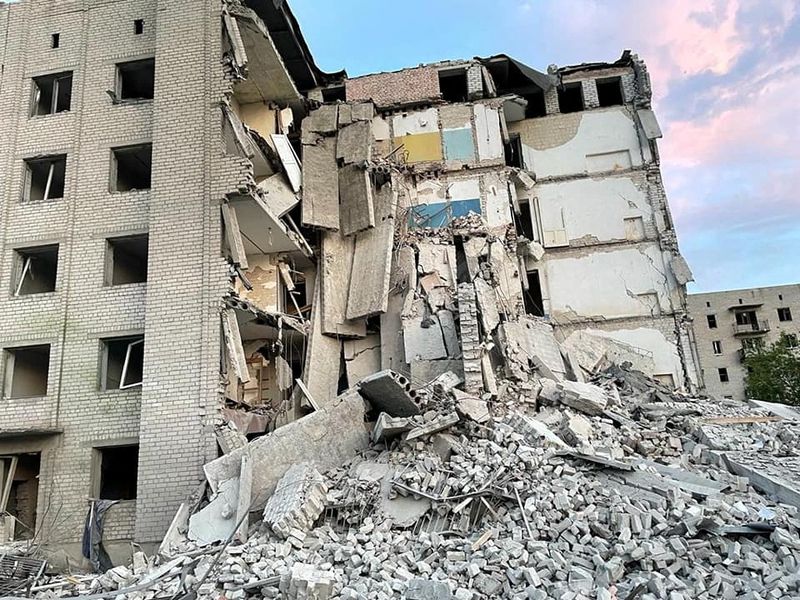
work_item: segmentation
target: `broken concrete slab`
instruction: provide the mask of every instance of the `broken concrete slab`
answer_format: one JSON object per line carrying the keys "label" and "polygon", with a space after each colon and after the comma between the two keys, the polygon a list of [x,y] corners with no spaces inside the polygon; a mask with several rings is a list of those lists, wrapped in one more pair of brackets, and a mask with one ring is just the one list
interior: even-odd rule
{"label": "broken concrete slab", "polygon": [[413,426],[410,417],[393,417],[382,411],[375,423],[372,434],[372,440],[377,443],[396,436],[411,430]]}
{"label": "broken concrete slab", "polygon": [[350,320],[346,318],[347,300],[351,279],[351,275],[354,256],[354,238],[345,236],[338,232],[321,232],[321,256],[318,268],[320,273],[322,293],[321,299],[322,309],[322,330],[324,334],[340,337],[353,337],[362,338],[366,336],[366,324],[364,320]]}
{"label": "broken concrete slab", "polygon": [[484,401],[458,389],[454,389],[450,391],[456,399],[456,409],[460,415],[478,423],[485,423],[489,421],[491,417],[487,402]]}
{"label": "broken concrete slab", "polygon": [[403,336],[406,360],[418,359],[431,360],[449,358],[445,344],[442,329],[438,317],[434,315],[427,315],[422,300],[418,299],[415,303],[417,310],[417,315],[403,320]]}
{"label": "broken concrete slab", "polygon": [[247,447],[218,458],[204,465],[203,469],[211,487],[216,491],[225,480],[238,477],[241,466],[241,456],[246,453],[251,457],[253,468],[253,480],[251,497],[252,511],[261,509],[281,478],[292,465],[306,461],[321,471],[339,466],[351,458],[368,445],[369,437],[364,425],[365,409],[364,400],[358,392],[351,389],[320,410],[305,416],[249,443]]}
{"label": "broken concrete slab", "polygon": [[478,277],[474,282],[477,301],[482,325],[486,334],[489,335],[496,329],[500,322],[500,317],[497,305],[497,297],[494,288],[482,278]]}
{"label": "broken concrete slab", "polygon": [[422,425],[414,428],[405,435],[405,441],[412,441],[416,439],[442,431],[459,422],[460,418],[456,412],[452,412],[444,415],[439,415]]}
{"label": "broken concrete slab", "polygon": [[545,376],[555,380],[563,379],[566,370],[559,346],[555,339],[552,326],[544,320],[533,317],[522,317],[518,321],[501,323],[497,330],[499,343],[507,357],[507,366],[513,376],[527,379],[527,367],[531,361]]}
{"label": "broken concrete slab", "polygon": [[265,202],[269,207],[272,213],[279,217],[283,217],[300,203],[300,199],[286,182],[282,174],[278,174],[267,178],[258,183],[257,186],[261,192]]}
{"label": "broken concrete slab", "polygon": [[783,457],[780,462],[771,461],[769,456],[762,457],[757,453],[725,452],[721,455],[724,464],[730,472],[742,477],[747,477],[752,485],[766,494],[784,503],[800,508],[800,462],[800,457]]}
{"label": "broken concrete slab", "polygon": [[263,512],[263,522],[274,533],[284,539],[288,538],[294,528],[300,531],[306,531],[311,528],[324,509],[327,490],[323,477],[313,466],[307,463],[302,463],[290,467],[284,476],[280,479],[275,491],[268,500]]}
{"label": "broken concrete slab", "polygon": [[304,365],[303,380],[311,396],[316,399],[324,405],[336,398],[341,367],[341,341],[335,338],[323,335],[322,307],[321,296],[321,285],[316,285],[314,289],[314,300],[311,313],[310,331],[307,340],[307,345]]}
{"label": "broken concrete slab", "polygon": [[381,370],[381,357],[380,350],[381,346],[380,333],[369,334],[363,339],[346,340],[342,341],[344,363],[349,386],[352,387],[366,377]]}
{"label": "broken concrete slab", "polygon": [[410,372],[412,381],[417,382],[431,382],[441,375],[450,371],[456,374],[462,383],[464,380],[464,372],[463,361],[459,359],[442,359],[434,360],[412,359],[410,365]]}
{"label": "broken concrete slab", "polygon": [[374,195],[374,227],[356,234],[352,269],[352,273],[356,274],[358,285],[350,285],[347,302],[347,318],[351,320],[382,314],[387,312],[390,295],[392,272],[392,250],[394,241],[395,219],[397,196],[391,185],[387,184],[377,189]]}
{"label": "broken concrete slab", "polygon": [[390,370],[384,370],[362,379],[359,385],[359,391],[372,405],[375,409],[396,417],[404,417],[419,414],[420,410],[416,400],[416,394],[412,389],[411,382],[406,378]]}
{"label": "broken concrete slab", "polygon": [[[239,501],[239,492],[240,482],[238,475],[219,482],[216,495],[204,508],[189,517],[188,537],[201,546],[226,540],[234,534],[237,524],[237,508]],[[238,456],[239,468],[241,467],[241,456]]]}
{"label": "broken concrete slab", "polygon": [[340,228],[343,234],[348,236],[375,226],[373,188],[369,172],[360,166],[354,165],[345,165],[339,169],[339,189],[340,201],[339,205],[340,223]]}
{"label": "broken concrete slab", "polygon": [[560,395],[560,401],[564,404],[587,414],[594,415],[600,415],[605,409],[608,403],[608,397],[603,389],[593,384],[568,381],[562,381],[557,384]]}
{"label": "broken concrete slab", "polygon": [[451,358],[458,358],[461,354],[461,349],[454,317],[452,312],[445,309],[437,311],[437,316],[443,337],[447,356]]}
{"label": "broken concrete slab", "polygon": [[560,449],[566,449],[570,447],[542,422],[534,418],[519,413],[515,413],[506,417],[504,423],[521,435],[522,435],[528,445],[535,446],[539,444],[542,440]]}
{"label": "broken concrete slab", "polygon": [[302,223],[307,226],[330,230],[338,230],[340,226],[339,203],[339,176],[336,158],[336,138],[323,138],[315,145],[304,145],[303,152]]}
{"label": "broken concrete slab", "polygon": [[365,121],[357,121],[340,129],[338,133],[337,150],[337,159],[342,160],[346,164],[353,164],[361,166],[372,158],[372,145],[373,141],[372,126],[372,119]]}
{"label": "broken concrete slab", "polygon": [[322,134],[332,134],[336,132],[338,127],[338,105],[334,104],[323,104],[316,109],[311,111],[308,115],[302,122],[302,130]]}

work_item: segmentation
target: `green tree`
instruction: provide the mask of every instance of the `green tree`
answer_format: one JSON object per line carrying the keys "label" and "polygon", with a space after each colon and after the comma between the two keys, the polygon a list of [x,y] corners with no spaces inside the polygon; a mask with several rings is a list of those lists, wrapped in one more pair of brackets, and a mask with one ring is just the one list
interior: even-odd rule
{"label": "green tree", "polygon": [[796,338],[782,334],[780,339],[768,347],[758,348],[748,352],[745,362],[748,373],[746,381],[746,393],[748,398],[794,405],[800,405],[800,351]]}

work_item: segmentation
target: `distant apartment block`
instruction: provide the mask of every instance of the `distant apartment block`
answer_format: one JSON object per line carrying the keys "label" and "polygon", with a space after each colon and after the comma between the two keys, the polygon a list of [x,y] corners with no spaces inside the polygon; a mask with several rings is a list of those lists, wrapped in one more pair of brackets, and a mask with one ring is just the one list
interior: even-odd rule
{"label": "distant apartment block", "polygon": [[747,373],[744,362],[748,353],[776,342],[783,333],[797,340],[800,335],[800,284],[706,293],[689,295],[690,311],[693,317],[696,342],[706,393],[719,398],[746,399],[745,384]]}

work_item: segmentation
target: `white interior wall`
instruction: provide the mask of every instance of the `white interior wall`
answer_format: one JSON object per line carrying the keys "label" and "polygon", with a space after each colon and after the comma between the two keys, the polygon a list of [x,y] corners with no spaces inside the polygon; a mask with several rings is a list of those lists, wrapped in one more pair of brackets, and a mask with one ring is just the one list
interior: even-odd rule
{"label": "white interior wall", "polygon": [[599,241],[621,240],[627,238],[626,218],[641,217],[644,222],[652,221],[652,212],[645,191],[638,189],[631,177],[609,177],[601,179],[586,179],[536,185],[533,192],[538,198],[543,230],[552,230],[561,228],[562,218],[567,234],[567,239],[574,240],[591,235]]}
{"label": "white interior wall", "polygon": [[[641,146],[633,118],[623,106],[612,109],[599,110],[531,119],[512,124],[511,131],[520,133],[523,146],[523,157],[527,168],[532,171],[540,178],[592,173],[641,166],[643,162],[642,151],[646,162],[651,159],[649,148]],[[572,128],[575,135],[564,134]]]}

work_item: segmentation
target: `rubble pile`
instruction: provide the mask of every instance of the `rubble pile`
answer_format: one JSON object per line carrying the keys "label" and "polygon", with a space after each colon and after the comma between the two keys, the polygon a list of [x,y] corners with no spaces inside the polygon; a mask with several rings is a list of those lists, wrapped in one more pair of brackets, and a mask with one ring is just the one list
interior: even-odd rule
{"label": "rubble pile", "polygon": [[[476,397],[453,386],[459,378],[449,373],[416,390],[394,372],[379,373],[365,380],[365,427],[372,427],[371,443],[336,468],[315,468],[315,460],[290,466],[258,512],[258,500],[251,504],[250,532],[241,543],[232,543],[233,534],[211,547],[190,541],[191,531],[179,531],[178,540],[148,560],[138,553],[132,567],[119,567],[90,579],[53,578],[33,593],[40,598],[105,593],[110,597],[144,599],[196,593],[198,598],[340,598],[347,599],[610,598],[729,598],[776,599],[800,597],[799,479],[797,439],[800,417],[778,416],[763,407],[682,396],[624,365],[612,365],[580,382],[564,379],[553,357],[515,363],[514,380],[502,380],[503,392]],[[523,379],[538,391],[535,399],[518,397],[513,385]],[[537,364],[556,378],[541,377]],[[537,345],[541,355],[548,351],[549,343]],[[253,477],[253,498],[261,496]]]}

